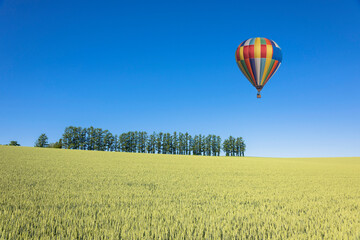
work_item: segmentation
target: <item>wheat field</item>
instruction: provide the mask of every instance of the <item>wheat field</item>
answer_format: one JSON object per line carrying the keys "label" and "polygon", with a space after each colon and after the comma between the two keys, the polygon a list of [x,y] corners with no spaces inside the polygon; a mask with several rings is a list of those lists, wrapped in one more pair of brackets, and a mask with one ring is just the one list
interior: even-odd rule
{"label": "wheat field", "polygon": [[244,157],[211,157],[104,152],[0,146],[0,239],[360,239],[360,158],[266,158]]}

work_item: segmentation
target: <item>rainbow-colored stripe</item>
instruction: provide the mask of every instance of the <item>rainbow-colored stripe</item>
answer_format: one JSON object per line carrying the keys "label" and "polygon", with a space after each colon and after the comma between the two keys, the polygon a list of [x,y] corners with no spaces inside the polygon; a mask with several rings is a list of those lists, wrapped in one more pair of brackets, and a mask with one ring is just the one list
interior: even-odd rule
{"label": "rainbow-colored stripe", "polygon": [[278,69],[281,63],[282,59],[282,55],[281,48],[273,41],[269,39],[257,37],[258,38],[251,38],[242,42],[238,47],[235,54],[236,61],[239,67],[242,72],[254,87],[255,87],[260,91]]}

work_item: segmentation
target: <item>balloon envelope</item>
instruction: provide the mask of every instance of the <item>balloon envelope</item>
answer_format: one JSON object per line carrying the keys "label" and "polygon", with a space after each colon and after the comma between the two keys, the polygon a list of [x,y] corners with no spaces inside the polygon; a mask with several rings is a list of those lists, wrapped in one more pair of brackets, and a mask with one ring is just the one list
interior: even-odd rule
{"label": "balloon envelope", "polygon": [[280,66],[282,59],[282,54],[281,49],[278,44],[271,40],[270,39],[257,37],[258,38],[251,38],[242,42],[238,47],[235,54],[236,61],[239,68],[245,76],[256,89],[260,92],[264,86],[274,74]]}

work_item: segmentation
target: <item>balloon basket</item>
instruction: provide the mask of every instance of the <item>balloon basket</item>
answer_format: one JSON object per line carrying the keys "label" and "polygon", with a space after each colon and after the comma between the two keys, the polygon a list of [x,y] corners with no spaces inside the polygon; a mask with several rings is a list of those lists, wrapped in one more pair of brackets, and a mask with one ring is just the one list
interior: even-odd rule
{"label": "balloon basket", "polygon": [[261,94],[259,93],[257,93],[257,98],[261,98]]}

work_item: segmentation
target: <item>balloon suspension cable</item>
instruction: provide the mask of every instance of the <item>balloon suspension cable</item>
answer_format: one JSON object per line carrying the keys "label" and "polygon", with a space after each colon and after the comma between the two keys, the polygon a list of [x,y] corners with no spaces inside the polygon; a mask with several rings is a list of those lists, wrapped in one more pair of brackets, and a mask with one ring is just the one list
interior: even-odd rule
{"label": "balloon suspension cable", "polygon": [[261,98],[260,90],[259,92],[258,90],[257,97],[257,98]]}

